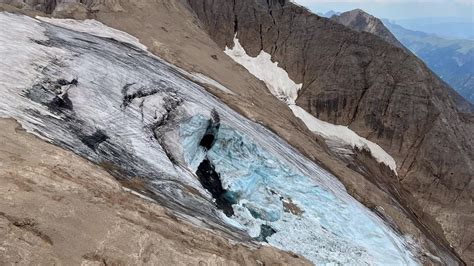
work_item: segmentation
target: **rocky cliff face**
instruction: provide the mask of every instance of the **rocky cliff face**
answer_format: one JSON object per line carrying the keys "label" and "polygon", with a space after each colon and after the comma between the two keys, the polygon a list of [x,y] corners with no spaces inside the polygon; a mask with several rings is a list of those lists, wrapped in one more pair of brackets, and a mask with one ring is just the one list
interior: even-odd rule
{"label": "rocky cliff face", "polygon": [[445,238],[467,262],[472,260],[473,250],[472,243],[473,235],[464,231],[473,221],[471,201],[473,193],[472,177],[474,173],[472,127],[458,110],[449,88],[418,59],[401,48],[391,44],[370,33],[356,32],[325,18],[321,18],[302,8],[286,1],[232,1],[218,2],[209,0],[187,1],[211,36],[222,47],[232,47],[235,33],[248,54],[255,57],[263,50],[271,55],[272,59],[285,69],[294,81],[303,85],[298,97],[297,103],[318,118],[337,124],[347,125],[361,135],[379,144],[396,159],[399,176],[393,180],[385,180],[401,191],[405,191],[414,197],[413,211],[424,223],[434,217],[431,228],[443,228],[436,230],[438,237]]}

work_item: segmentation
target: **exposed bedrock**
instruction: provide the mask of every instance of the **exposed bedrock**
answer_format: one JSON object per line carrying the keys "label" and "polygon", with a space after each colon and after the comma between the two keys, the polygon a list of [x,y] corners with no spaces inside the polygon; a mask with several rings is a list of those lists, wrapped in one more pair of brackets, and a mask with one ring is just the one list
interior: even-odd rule
{"label": "exposed bedrock", "polygon": [[386,176],[388,183],[397,184],[398,189],[406,190],[414,199],[408,207],[449,251],[453,247],[455,252],[467,261],[474,259],[474,250],[471,244],[474,233],[465,231],[474,221],[471,203],[473,198],[474,151],[472,121],[463,118],[470,114],[461,114],[451,89],[438,78],[418,59],[401,48],[391,45],[373,34],[356,32],[330,20],[316,16],[307,10],[287,1],[229,1],[193,0],[188,3],[210,35],[222,49],[232,47],[235,33],[249,55],[256,56],[263,50],[272,55],[272,59],[285,69],[294,81],[303,85],[296,103],[318,118],[336,124],[348,125],[360,135],[380,145],[397,160],[399,178]]}
{"label": "exposed bedrock", "polygon": [[219,175],[215,170],[214,166],[208,159],[204,159],[200,164],[197,169],[196,174],[199,178],[200,181],[204,188],[208,190],[212,195],[216,202],[217,207],[222,210],[228,216],[232,216],[234,213],[232,207],[232,202],[226,198],[226,191],[227,190],[223,189],[221,181]]}

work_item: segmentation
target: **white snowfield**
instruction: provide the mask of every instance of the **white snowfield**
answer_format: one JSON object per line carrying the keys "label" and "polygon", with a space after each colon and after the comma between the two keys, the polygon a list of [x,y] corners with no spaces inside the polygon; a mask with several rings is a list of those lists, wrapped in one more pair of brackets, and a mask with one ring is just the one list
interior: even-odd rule
{"label": "white snowfield", "polygon": [[298,91],[302,88],[302,84],[297,84],[290,79],[287,72],[282,68],[279,67],[277,62],[271,62],[271,55],[262,50],[257,57],[253,57],[249,56],[239,42],[236,36],[234,38],[234,47],[230,50],[227,46],[225,49],[225,53],[231,57],[235,61],[246,68],[253,75],[264,82],[271,93],[281,100],[289,104],[295,104],[298,95]]}
{"label": "white snowfield", "polygon": [[[146,190],[137,190],[138,196],[153,200],[175,212],[180,217],[191,223],[218,231],[233,241],[248,241],[249,237],[265,236],[269,245],[300,254],[318,265],[416,265],[418,262],[409,244],[380,218],[348,194],[342,184],[335,176],[304,156],[279,137],[264,127],[245,118],[221,102],[202,87],[183,75],[183,71],[146,52],[115,41],[85,33],[83,26],[64,28],[24,16],[0,13],[0,71],[0,117],[12,117],[31,133],[62,147],[71,150],[93,162],[108,162],[121,170],[117,178],[142,177],[146,185]],[[213,202],[212,196],[203,186],[194,172],[205,156],[214,167],[228,196],[232,198],[233,215],[225,216]],[[207,151],[199,144],[208,128],[212,112],[217,112],[221,120],[213,147]],[[291,202],[300,212],[294,213],[284,207]],[[190,194],[190,187],[199,192]],[[115,30],[103,28],[109,34]],[[117,40],[125,35],[117,34]]]}
{"label": "white snowfield", "polygon": [[286,102],[296,117],[300,118],[311,131],[323,137],[327,140],[330,147],[340,150],[340,145],[331,145],[331,143],[337,143],[368,150],[378,163],[383,163],[396,173],[396,163],[392,156],[375,143],[360,136],[346,126],[336,125],[320,120],[295,104],[299,92],[303,84],[297,84],[292,80],[284,69],[278,66],[278,62],[272,62],[271,55],[262,50],[257,57],[252,57],[248,55],[240,43],[236,34],[234,38],[234,47],[231,49],[226,47],[224,52],[232,58],[236,62],[244,67],[257,78],[263,81],[271,93],[279,99]]}

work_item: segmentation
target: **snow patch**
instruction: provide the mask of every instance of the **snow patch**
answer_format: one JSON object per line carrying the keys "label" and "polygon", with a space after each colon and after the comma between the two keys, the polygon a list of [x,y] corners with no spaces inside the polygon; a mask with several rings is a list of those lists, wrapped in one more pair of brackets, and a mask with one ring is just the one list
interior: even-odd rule
{"label": "snow patch", "polygon": [[368,149],[377,162],[385,164],[396,173],[396,163],[392,156],[391,156],[378,145],[360,136],[346,126],[335,125],[318,119],[300,107],[296,105],[297,94],[302,85],[294,82],[283,68],[279,67],[277,62],[271,62],[271,55],[262,50],[257,57],[253,57],[249,56],[241,45],[236,34],[234,40],[234,47],[231,49],[226,47],[224,52],[232,58],[236,62],[243,66],[252,74],[260,80],[264,81],[271,93],[279,99],[286,102],[296,117],[300,118],[311,131],[325,138],[328,144],[335,143],[335,145],[329,145],[338,151],[342,148],[337,144],[342,144],[361,149]]}
{"label": "snow patch", "polygon": [[246,68],[253,75],[264,82],[272,94],[279,98],[281,100],[289,104],[295,104],[298,93],[302,86],[302,84],[297,84],[290,79],[286,71],[278,66],[278,62],[271,62],[271,55],[262,50],[257,57],[252,57],[247,54],[239,42],[236,36],[234,38],[234,47],[230,50],[227,46],[224,52],[228,55],[235,61]]}
{"label": "snow patch", "polygon": [[129,43],[141,49],[146,51],[147,47],[140,43],[139,39],[127,33],[107,26],[100,22],[93,19],[80,20],[68,19],[64,19],[50,18],[38,16],[36,18],[42,21],[58,26],[72,30],[80,32],[88,33],[100,37],[111,38],[121,42]]}
{"label": "snow patch", "polygon": [[311,131],[323,137],[340,143],[341,142],[360,149],[368,149],[377,162],[383,163],[396,173],[396,163],[394,159],[378,145],[360,136],[346,126],[332,124],[318,119],[299,106],[295,105],[289,105],[289,107],[293,112],[296,117],[300,118]]}

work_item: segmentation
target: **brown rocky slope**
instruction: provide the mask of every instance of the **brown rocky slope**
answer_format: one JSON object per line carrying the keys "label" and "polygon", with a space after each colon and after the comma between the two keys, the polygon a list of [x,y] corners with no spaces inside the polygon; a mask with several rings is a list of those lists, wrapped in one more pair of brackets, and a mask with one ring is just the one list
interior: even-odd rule
{"label": "brown rocky slope", "polygon": [[[221,31],[211,34],[217,44],[211,40],[203,29],[199,28],[197,20],[181,1],[125,1],[66,1],[54,1],[54,9],[48,11],[46,7],[51,6],[53,1],[30,1],[28,5],[20,1],[2,1],[22,8],[25,13],[46,15],[32,11],[33,9],[50,12],[56,17],[94,18],[108,25],[125,31],[139,38],[141,42],[148,46],[150,51],[159,55],[171,62],[191,71],[197,71],[212,77],[237,93],[234,97],[209,87],[209,90],[228,104],[248,117],[269,127],[309,157],[323,164],[341,179],[353,195],[369,207],[382,206],[385,211],[383,215],[389,217],[403,234],[412,234],[424,248],[428,249],[443,260],[450,261],[443,252],[435,247],[424,237],[431,232],[420,232],[410,215],[400,209],[393,201],[393,192],[388,191],[367,176],[381,175],[383,181],[398,190],[398,180],[394,177],[387,179],[388,174],[379,170],[377,164],[364,171],[354,171],[343,162],[332,156],[321,141],[304,127],[291,113],[287,107],[269,94],[264,85],[228,58],[222,51],[225,44],[231,46],[234,29],[233,9],[230,1],[217,1],[215,9],[225,8],[222,24],[214,29]],[[348,29],[323,19],[321,27],[328,27],[325,31],[333,31],[336,37],[340,34],[347,34]],[[296,8],[295,18],[302,21],[315,19],[311,13],[293,6],[292,10]],[[257,8],[262,20],[272,19],[263,0]],[[270,33],[276,33],[275,28],[262,40],[267,52],[273,42]],[[291,72],[284,60],[276,60],[290,72],[290,76],[295,79],[295,72]],[[250,33],[244,31],[254,29],[250,24],[239,31],[251,38]],[[340,59],[329,53],[325,61],[336,62]],[[425,217],[422,210],[416,210],[416,214],[421,215],[420,221],[427,221],[429,217]],[[208,18],[199,17],[205,24],[214,20],[211,13]],[[442,237],[436,241],[444,242],[440,229],[434,227],[435,234]],[[366,159],[363,154],[358,159],[363,163],[368,160],[368,165],[373,164],[373,160]],[[272,54],[285,55],[276,46]],[[243,41],[244,47],[248,50],[252,41]],[[339,37],[333,41],[325,40],[328,44],[338,44]],[[310,37],[315,38],[314,33],[303,27]],[[262,31],[266,32],[271,25],[264,24]],[[247,1],[237,1],[239,5],[248,5]],[[230,43],[222,42],[222,36],[229,39]],[[357,39],[360,34],[352,33],[350,35]],[[299,62],[293,68],[301,67],[303,63]],[[338,108],[332,108],[335,112],[342,113]],[[254,53],[261,51],[256,46]],[[355,93],[348,89],[349,96]],[[331,46],[324,48],[331,52]],[[17,10],[7,6],[7,10]],[[281,46],[289,52],[289,47]],[[287,27],[295,31],[288,23]],[[304,82],[305,88],[314,86],[309,86]],[[227,22],[230,15],[232,22]],[[195,1],[201,5],[203,1]],[[243,38],[239,32],[239,40]],[[246,25],[241,20],[239,24]],[[209,8],[205,12],[211,12]]]}
{"label": "brown rocky slope", "polygon": [[451,89],[438,78],[417,58],[403,49],[390,44],[369,33],[358,33],[330,20],[316,16],[307,10],[287,1],[231,1],[219,2],[208,0],[188,1],[213,39],[222,47],[232,47],[235,33],[248,54],[255,57],[262,50],[271,54],[273,60],[285,69],[296,83],[304,83],[296,103],[320,119],[337,124],[347,125],[361,135],[379,144],[394,157],[398,165],[398,189],[405,190],[414,197],[417,208],[416,215],[422,219],[432,217],[442,228],[442,232],[453,247],[467,262],[472,262],[474,251],[472,244],[473,233],[465,231],[474,221],[472,202],[473,193],[474,149],[472,128],[458,111],[455,101],[450,94]]}

